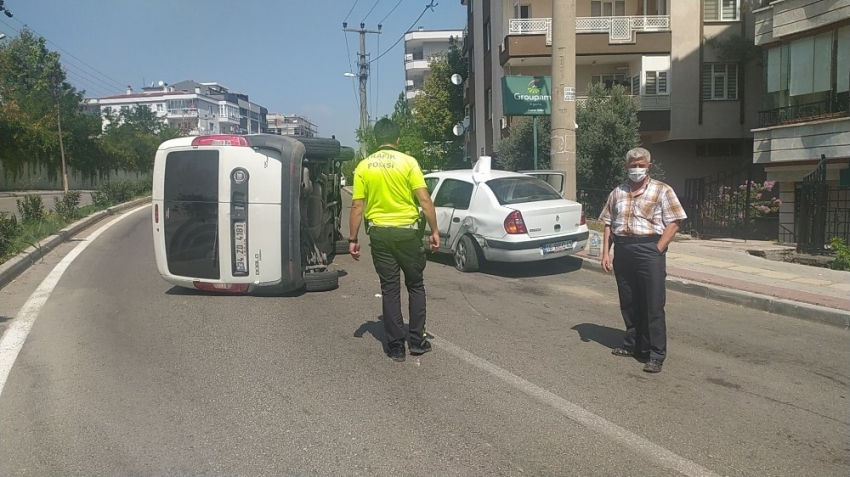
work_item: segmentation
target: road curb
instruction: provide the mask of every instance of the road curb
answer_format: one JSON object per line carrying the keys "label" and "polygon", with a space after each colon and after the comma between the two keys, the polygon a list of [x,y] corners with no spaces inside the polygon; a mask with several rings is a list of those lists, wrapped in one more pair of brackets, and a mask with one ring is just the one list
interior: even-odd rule
{"label": "road curb", "polygon": [[71,224],[48,237],[0,265],[0,289],[2,289],[48,253],[64,242],[68,241],[76,235],[100,221],[106,217],[114,215],[125,210],[151,201],[151,195],[114,206],[90,215]]}
{"label": "road curb", "polygon": [[[837,309],[748,292],[680,278],[668,275],[667,280],[667,289],[695,296],[737,305],[756,310],[765,311],[780,315],[824,324],[850,331],[850,312]],[[591,270],[604,273],[600,261],[576,255],[582,262],[582,269]]]}

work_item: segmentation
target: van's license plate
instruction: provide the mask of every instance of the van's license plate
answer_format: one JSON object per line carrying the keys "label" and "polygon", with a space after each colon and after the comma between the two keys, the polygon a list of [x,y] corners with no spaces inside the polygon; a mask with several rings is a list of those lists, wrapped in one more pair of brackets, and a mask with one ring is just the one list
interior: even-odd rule
{"label": "van's license plate", "polygon": [[246,221],[236,221],[234,224],[234,268],[236,273],[247,273],[247,248],[246,225]]}
{"label": "van's license plate", "polygon": [[572,249],[574,245],[574,241],[570,240],[571,241],[565,241],[548,244],[542,245],[541,250],[542,254],[547,254],[561,252]]}

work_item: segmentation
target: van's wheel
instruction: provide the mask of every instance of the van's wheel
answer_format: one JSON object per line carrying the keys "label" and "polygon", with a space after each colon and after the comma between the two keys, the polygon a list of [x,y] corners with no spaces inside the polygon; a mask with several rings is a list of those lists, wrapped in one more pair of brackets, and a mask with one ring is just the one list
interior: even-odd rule
{"label": "van's wheel", "polygon": [[460,239],[456,247],[454,257],[456,269],[462,272],[475,272],[479,270],[479,255],[475,244],[470,236],[464,234]]}
{"label": "van's wheel", "polygon": [[305,146],[305,154],[307,157],[319,159],[332,159],[336,158],[340,155],[341,147],[339,141],[327,138],[307,137],[297,137],[295,138]]}
{"label": "van's wheel", "polygon": [[348,254],[349,252],[349,244],[347,240],[343,241],[336,241],[335,250],[338,255],[344,254]]}
{"label": "van's wheel", "polygon": [[324,270],[326,271],[305,273],[304,277],[306,284],[306,288],[307,292],[317,292],[333,290],[337,288],[339,283],[339,273],[335,270]]}

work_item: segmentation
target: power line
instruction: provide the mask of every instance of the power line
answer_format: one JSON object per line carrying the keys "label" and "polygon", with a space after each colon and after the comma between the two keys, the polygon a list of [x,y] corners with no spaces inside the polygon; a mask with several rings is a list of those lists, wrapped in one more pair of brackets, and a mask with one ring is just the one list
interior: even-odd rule
{"label": "power line", "polygon": [[345,23],[346,22],[356,6],[359,0],[355,0],[350,10],[346,16],[343,22]]}
{"label": "power line", "polygon": [[[352,66],[350,54],[350,47],[347,38],[347,33],[343,32],[345,40],[346,48],[346,57],[348,61],[349,67],[349,72],[352,72]],[[353,92],[355,99],[355,103],[359,106],[359,101],[356,87],[352,81],[352,86]]]}
{"label": "power line", "polygon": [[92,67],[80,59],[57,44],[38,32],[33,29],[16,17],[15,20],[25,27],[31,30],[36,34],[46,39],[50,43],[58,48],[90,69],[104,78],[110,81],[119,87],[123,89],[125,85],[121,82],[117,81],[96,69]]}
{"label": "power line", "polygon": [[381,24],[398,8],[401,4],[403,0],[399,0],[396,4],[390,11],[379,23],[380,24]]}
{"label": "power line", "polygon": [[362,23],[364,23],[377,6],[379,4],[380,0],[376,0],[372,7],[368,12],[361,22]]}
{"label": "power line", "polygon": [[385,51],[372,60],[366,64],[370,64],[378,60],[383,56],[393,49],[399,42],[404,39],[406,33],[410,32],[413,28],[419,21],[429,9],[433,12],[434,7],[439,5],[433,2],[436,0],[431,0],[430,4],[426,5],[422,12],[419,16],[411,25],[406,32],[402,34],[396,42]]}
{"label": "power line", "polygon": [[[380,82],[380,65],[379,61],[376,65],[376,81],[374,97],[375,99],[375,103],[374,110],[376,119],[379,112],[379,100],[380,90],[379,86]],[[375,50],[380,51],[380,35],[378,35],[377,42],[377,46]]]}

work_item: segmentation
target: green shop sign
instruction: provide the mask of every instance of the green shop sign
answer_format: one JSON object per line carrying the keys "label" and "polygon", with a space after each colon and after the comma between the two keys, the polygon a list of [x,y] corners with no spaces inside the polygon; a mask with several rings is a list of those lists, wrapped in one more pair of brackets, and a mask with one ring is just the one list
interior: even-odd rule
{"label": "green shop sign", "polygon": [[551,115],[551,76],[502,76],[503,106],[504,114],[508,116],[528,116]]}

